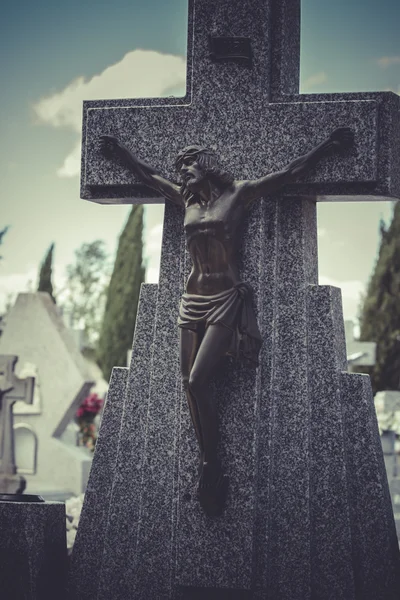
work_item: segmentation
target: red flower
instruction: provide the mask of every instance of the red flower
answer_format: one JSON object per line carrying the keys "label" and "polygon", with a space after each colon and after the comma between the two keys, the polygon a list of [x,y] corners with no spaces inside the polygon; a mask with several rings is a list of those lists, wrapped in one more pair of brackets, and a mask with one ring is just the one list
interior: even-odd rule
{"label": "red flower", "polygon": [[77,418],[83,418],[86,416],[92,418],[97,415],[100,411],[103,405],[103,401],[96,393],[92,393],[87,396],[83,401],[80,406],[77,410],[76,415]]}

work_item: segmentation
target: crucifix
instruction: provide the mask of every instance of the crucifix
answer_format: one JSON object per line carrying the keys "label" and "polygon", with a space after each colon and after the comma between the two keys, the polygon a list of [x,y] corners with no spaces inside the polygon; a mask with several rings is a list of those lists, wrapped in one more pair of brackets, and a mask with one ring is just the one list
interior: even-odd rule
{"label": "crucifix", "polygon": [[[400,198],[398,137],[399,125],[399,98],[391,92],[336,94],[298,94],[300,1],[294,0],[249,0],[242,2],[223,0],[190,0],[189,9],[187,94],[182,98],[98,101],[84,102],[83,147],[81,194],[84,199],[106,204],[166,201],[162,253],[155,323],[150,391],[144,396],[148,406],[139,498],[140,518],[133,561],[138,581],[146,582],[146,594],[162,597],[172,580],[184,588],[200,584],[191,564],[202,565],[203,587],[249,590],[268,590],[272,598],[308,598],[310,585],[315,597],[328,597],[328,586],[334,585],[339,598],[354,579],[348,519],[348,484],[345,471],[354,468],[344,447],[342,396],[363,397],[361,380],[341,378],[347,368],[340,294],[336,288],[318,285],[316,202]],[[217,525],[204,521],[189,493],[196,451],[186,405],[174,395],[180,381],[177,325],[180,302],[192,266],[184,234],[184,211],[179,205],[180,185],[184,177],[195,193],[198,161],[187,162],[188,155],[215,154],[236,181],[256,182],[260,177],[278,173],[325,142],[338,130],[354,137],[354,144],[338,143],[348,150],[318,156],[317,164],[277,190],[264,189],[265,198],[254,203],[248,216],[242,215],[243,233],[237,248],[238,281],[250,284],[262,344],[257,371],[227,365],[218,375],[213,393],[220,417],[219,457],[229,476],[229,490],[218,536],[210,544],[210,533]],[[367,576],[360,585],[367,592],[378,589]],[[156,563],[158,570],[156,580],[147,577]],[[104,586],[116,574],[106,571]],[[330,545],[324,531],[336,541]],[[256,552],[252,565],[247,558]]]}
{"label": "crucifix", "polygon": [[192,267],[180,305],[178,324],[180,328],[180,359],[182,380],[200,452],[197,496],[204,511],[211,517],[222,513],[229,482],[221,467],[217,450],[219,441],[216,402],[210,395],[209,387],[210,379],[220,365],[221,358],[229,356],[258,365],[258,355],[262,340],[254,317],[251,299],[251,287],[240,281],[235,256],[238,244],[239,225],[243,222],[246,212],[254,202],[277,191],[294,180],[298,175],[308,171],[334,150],[342,150],[352,145],[353,135],[351,129],[342,127],[337,129],[325,140],[304,155],[293,160],[282,169],[254,180],[238,180],[218,166],[217,158],[212,150],[199,146],[188,146],[177,153],[176,166],[182,180],[181,187],[168,180],[139,158],[115,137],[107,135],[101,136],[101,151],[107,158],[120,158],[134,174],[152,189],[163,194],[166,200],[182,208],[185,212],[184,226],[187,245],[192,260]]}
{"label": "crucifix", "polygon": [[33,402],[34,382],[34,377],[29,377],[22,379],[18,378],[14,372],[18,357],[11,355],[0,355],[0,490],[4,493],[21,493],[24,480],[20,477],[16,478],[17,467],[15,463],[15,454],[13,424],[13,406],[15,402],[21,400],[29,404]]}

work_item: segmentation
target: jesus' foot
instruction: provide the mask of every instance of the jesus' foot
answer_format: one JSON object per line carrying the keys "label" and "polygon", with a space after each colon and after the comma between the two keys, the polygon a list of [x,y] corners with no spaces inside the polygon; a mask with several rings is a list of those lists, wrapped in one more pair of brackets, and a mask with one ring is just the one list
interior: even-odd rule
{"label": "jesus' foot", "polygon": [[225,504],[228,488],[229,478],[223,474],[219,465],[212,465],[206,462],[203,462],[202,469],[197,492],[197,496],[201,506],[207,516],[217,516],[221,514]]}

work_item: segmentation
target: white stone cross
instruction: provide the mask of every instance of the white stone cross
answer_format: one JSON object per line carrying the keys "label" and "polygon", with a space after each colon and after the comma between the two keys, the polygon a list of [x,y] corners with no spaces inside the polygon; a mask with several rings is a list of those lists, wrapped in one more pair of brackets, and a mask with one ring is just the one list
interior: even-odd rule
{"label": "white stone cross", "polygon": [[16,471],[13,426],[13,406],[16,401],[23,401],[29,404],[33,402],[34,382],[34,377],[28,377],[22,380],[15,375],[14,370],[18,357],[11,355],[0,355],[0,475],[10,476],[15,475]]}

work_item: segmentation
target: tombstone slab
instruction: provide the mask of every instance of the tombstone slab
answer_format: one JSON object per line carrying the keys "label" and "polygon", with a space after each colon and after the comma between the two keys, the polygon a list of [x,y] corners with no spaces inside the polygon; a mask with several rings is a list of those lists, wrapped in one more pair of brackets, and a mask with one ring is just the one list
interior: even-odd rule
{"label": "tombstone slab", "polygon": [[[95,487],[109,509],[98,558],[101,568],[93,597],[98,600],[220,598],[242,598],[284,600],[322,598],[349,600],[396,600],[400,591],[400,559],[387,481],[368,377],[348,374],[340,290],[329,286],[318,286],[316,200],[364,196],[375,198],[400,197],[399,142],[399,97],[389,93],[364,94],[298,95],[299,1],[251,0],[244,2],[197,0],[189,3],[188,91],[186,98],[85,103],[82,181],[82,197],[100,202],[159,200],[120,166],[103,161],[95,146],[100,134],[114,135],[170,178],[176,152],[185,145],[196,143],[213,147],[237,178],[254,178],[280,168],[321,141],[338,125],[355,129],[356,153],[327,160],[313,173],[281,193],[256,204],[243,224],[243,237],[238,251],[241,280],[251,284],[263,343],[258,370],[227,362],[213,383],[212,394],[218,403],[221,437],[220,456],[231,483],[224,515],[214,519],[204,515],[194,495],[197,463],[197,446],[183,392],[179,367],[177,322],[179,301],[190,267],[183,232],[183,210],[166,204],[160,277],[156,299],[148,307],[153,326],[145,328],[147,311],[139,315],[133,349],[148,348],[131,363],[118,444],[121,449],[114,465],[103,463],[95,451],[93,469],[104,469],[104,478],[112,482],[112,494],[100,484]],[[209,49],[209,36],[251,38],[252,63],[213,62]],[[74,598],[83,599],[92,577],[82,577]],[[89,514],[100,497],[93,494],[85,503],[82,514]],[[82,547],[76,549],[75,564],[86,559]],[[87,520],[81,539],[92,535]],[[142,296],[143,307],[149,296]]]}
{"label": "tombstone slab", "polygon": [[0,582],[1,596],[8,600],[65,600],[67,561],[65,513],[65,507],[63,503],[48,503],[6,502],[0,501],[0,528],[1,532],[0,555]]}

